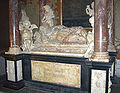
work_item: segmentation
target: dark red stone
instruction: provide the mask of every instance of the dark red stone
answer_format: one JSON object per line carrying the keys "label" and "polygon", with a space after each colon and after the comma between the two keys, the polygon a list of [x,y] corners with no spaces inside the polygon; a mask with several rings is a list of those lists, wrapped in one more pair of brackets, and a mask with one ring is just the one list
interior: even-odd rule
{"label": "dark red stone", "polygon": [[107,19],[108,17],[110,24],[111,22],[111,30],[108,31],[109,36],[108,41],[108,51],[113,52],[117,51],[115,49],[114,42],[115,36],[114,23],[114,14],[113,16],[114,12],[114,8],[113,10],[114,6],[113,7],[114,3],[113,0],[108,0],[107,7]]}
{"label": "dark red stone", "polygon": [[108,37],[107,24],[107,20],[106,5],[106,1],[108,0],[96,0],[95,3],[95,41],[94,52],[106,52],[107,51],[108,41]]}
{"label": "dark red stone", "polygon": [[20,45],[19,41],[19,37],[18,24],[18,0],[9,0],[9,28],[10,42],[10,46],[11,48],[18,47],[19,47],[19,43]]}

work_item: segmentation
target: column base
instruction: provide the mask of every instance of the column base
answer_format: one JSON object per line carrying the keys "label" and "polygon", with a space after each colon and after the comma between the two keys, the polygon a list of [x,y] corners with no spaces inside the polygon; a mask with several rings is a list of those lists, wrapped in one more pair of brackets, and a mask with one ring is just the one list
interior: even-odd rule
{"label": "column base", "polygon": [[96,61],[105,62],[109,62],[109,59],[108,52],[94,52],[92,57],[89,59],[92,61]]}
{"label": "column base", "polygon": [[4,53],[6,54],[16,54],[14,55],[19,54],[21,54],[21,50],[18,46],[17,48],[9,48],[9,51],[7,52]]}
{"label": "column base", "polygon": [[108,45],[108,51],[111,52],[116,52],[115,46],[113,45]]}

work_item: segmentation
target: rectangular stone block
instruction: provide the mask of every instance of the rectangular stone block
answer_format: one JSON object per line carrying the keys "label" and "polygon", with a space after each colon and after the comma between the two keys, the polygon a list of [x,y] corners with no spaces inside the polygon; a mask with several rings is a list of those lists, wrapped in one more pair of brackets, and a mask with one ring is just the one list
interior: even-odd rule
{"label": "rectangular stone block", "polygon": [[7,79],[11,81],[14,81],[15,83],[15,66],[14,61],[11,61],[7,60]]}
{"label": "rectangular stone block", "polygon": [[57,84],[69,86],[73,87],[77,87],[80,88],[81,86],[81,65],[70,64],[60,63],[47,62],[39,61],[33,61],[32,59],[32,80],[34,80],[46,82]]}
{"label": "rectangular stone block", "polygon": [[105,92],[106,84],[106,71],[104,70],[92,70],[91,73],[91,93],[107,93]]}

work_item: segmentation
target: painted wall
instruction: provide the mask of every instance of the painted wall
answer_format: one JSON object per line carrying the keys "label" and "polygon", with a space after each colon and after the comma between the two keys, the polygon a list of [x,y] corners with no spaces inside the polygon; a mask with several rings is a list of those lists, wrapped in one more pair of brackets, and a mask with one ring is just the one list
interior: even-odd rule
{"label": "painted wall", "polygon": [[[120,0],[113,0],[115,1],[114,4],[114,12],[115,26],[115,37],[119,39],[120,39]],[[116,61],[116,71],[115,72],[116,76],[120,78],[120,59],[119,59],[117,60]]]}
{"label": "painted wall", "polygon": [[2,57],[0,57],[0,76],[5,74],[5,59]]}
{"label": "painted wall", "polygon": [[114,6],[114,11],[115,25],[115,37],[119,39],[120,39],[120,0],[113,0],[115,1]]}

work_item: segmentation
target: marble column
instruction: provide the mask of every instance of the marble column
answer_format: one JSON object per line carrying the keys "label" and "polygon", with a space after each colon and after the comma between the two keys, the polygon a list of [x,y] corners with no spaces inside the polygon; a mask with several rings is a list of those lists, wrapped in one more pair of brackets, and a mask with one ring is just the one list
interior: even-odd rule
{"label": "marble column", "polygon": [[94,33],[95,31],[94,38],[94,52],[92,58],[91,56],[91,60],[96,61],[109,62],[109,58],[107,50],[108,50],[108,38],[107,23],[107,1],[109,0],[95,0],[95,23],[94,27],[95,25]]}
{"label": "marble column", "polygon": [[40,19],[39,17],[40,21],[40,26],[43,25],[42,21],[41,20],[44,16],[44,11],[43,6],[47,5],[46,4],[46,0],[39,0],[39,4],[40,8],[39,6],[40,12]]}
{"label": "marble column", "polygon": [[114,22],[114,0],[108,0],[108,4],[107,2],[108,6],[107,4],[107,10],[108,14],[107,12],[108,16],[107,15],[108,19],[108,32],[109,36],[108,41],[108,51],[111,52],[116,52],[115,46],[114,43],[115,35]]}
{"label": "marble column", "polygon": [[19,54],[21,51],[19,45],[20,45],[19,41],[19,37],[18,24],[18,0],[9,0],[9,31],[10,43],[10,47],[8,52],[6,53],[13,54]]}

